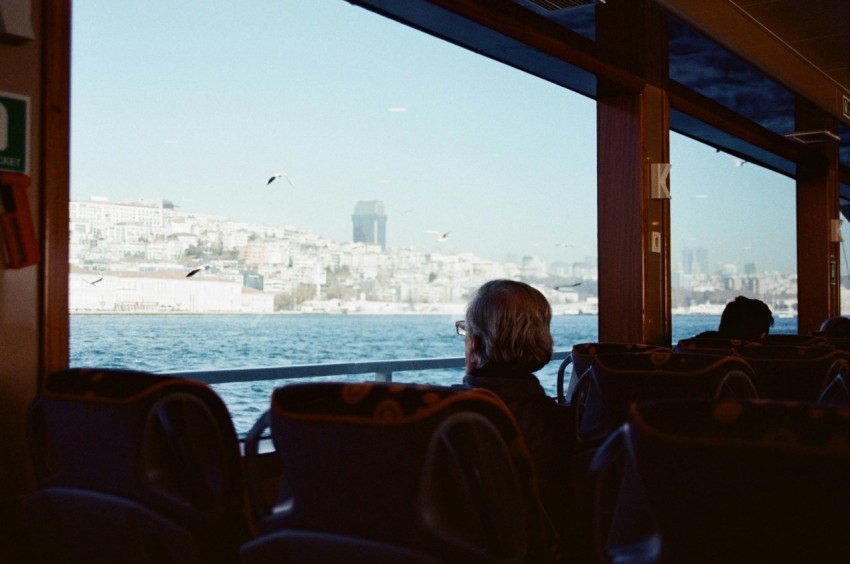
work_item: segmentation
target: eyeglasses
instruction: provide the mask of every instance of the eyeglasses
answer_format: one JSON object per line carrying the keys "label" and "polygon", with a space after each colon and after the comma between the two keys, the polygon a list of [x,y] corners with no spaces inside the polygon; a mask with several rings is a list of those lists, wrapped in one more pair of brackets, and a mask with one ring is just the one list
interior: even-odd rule
{"label": "eyeglasses", "polygon": [[455,322],[456,331],[458,335],[462,336],[466,336],[467,334],[467,326],[465,321],[464,320],[460,320]]}

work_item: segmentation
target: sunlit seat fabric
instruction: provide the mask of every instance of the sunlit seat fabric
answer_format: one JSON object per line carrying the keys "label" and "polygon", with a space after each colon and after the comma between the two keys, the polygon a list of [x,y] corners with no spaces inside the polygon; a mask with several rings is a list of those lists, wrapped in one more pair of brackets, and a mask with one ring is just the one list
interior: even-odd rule
{"label": "sunlit seat fabric", "polygon": [[628,421],[599,449],[593,467],[601,495],[614,484],[620,485],[597,512],[598,535],[604,560],[642,562],[832,562],[845,560],[850,548],[848,505],[850,501],[850,411],[801,403],[764,401],[723,402],[693,400],[635,404]]}
{"label": "sunlit seat fabric", "polygon": [[[287,385],[274,391],[269,416],[273,441],[283,468],[283,484],[277,512],[267,507],[260,537],[243,551],[243,561],[251,562],[249,551],[261,549],[265,536],[287,528],[328,533],[399,546],[451,561],[525,562],[546,561],[550,549],[528,452],[513,418],[502,401],[488,390],[376,383],[316,383]],[[249,470],[255,454],[250,447],[246,453]]]}
{"label": "sunlit seat fabric", "polygon": [[[244,490],[238,441],[227,410],[219,396],[208,385],[179,378],[126,370],[74,369],[50,374],[40,395],[33,403],[28,414],[28,438],[39,489],[27,506],[34,542],[57,534],[44,525],[51,522],[86,529],[86,516],[95,511],[101,515],[99,543],[106,555],[129,551],[134,543],[125,540],[135,532],[136,543],[148,538],[150,531],[141,525],[156,516],[163,532],[168,530],[167,522],[184,534],[167,536],[173,544],[191,538],[191,550],[202,562],[235,561],[239,545],[249,537],[244,512]],[[138,521],[139,526],[128,530],[124,525]],[[80,542],[91,536],[77,532]],[[72,537],[63,533],[63,538],[73,543]],[[73,504],[67,499],[88,500]]]}

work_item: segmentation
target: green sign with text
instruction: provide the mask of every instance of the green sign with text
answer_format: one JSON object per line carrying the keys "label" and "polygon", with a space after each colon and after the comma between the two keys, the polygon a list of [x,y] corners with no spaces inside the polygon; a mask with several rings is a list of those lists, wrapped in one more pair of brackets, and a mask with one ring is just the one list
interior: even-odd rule
{"label": "green sign with text", "polygon": [[28,116],[29,98],[0,91],[0,170],[24,173],[28,173],[28,137],[29,131]]}

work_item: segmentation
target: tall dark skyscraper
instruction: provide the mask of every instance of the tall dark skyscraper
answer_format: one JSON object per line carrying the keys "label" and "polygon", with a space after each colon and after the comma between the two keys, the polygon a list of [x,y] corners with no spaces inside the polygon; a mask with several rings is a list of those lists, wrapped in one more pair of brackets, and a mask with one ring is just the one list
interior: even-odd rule
{"label": "tall dark skyscraper", "polygon": [[386,223],[387,217],[385,211],[384,205],[382,201],[359,201],[355,206],[354,212],[352,216],[353,230],[353,242],[360,242],[381,245],[383,251],[386,249]]}

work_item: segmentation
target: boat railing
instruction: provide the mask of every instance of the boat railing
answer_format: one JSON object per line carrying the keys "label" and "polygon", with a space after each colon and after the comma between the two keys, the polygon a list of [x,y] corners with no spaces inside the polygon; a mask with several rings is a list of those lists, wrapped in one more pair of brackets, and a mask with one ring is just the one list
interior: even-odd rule
{"label": "boat railing", "polygon": [[[325,363],[288,365],[264,367],[232,368],[171,372],[167,373],[210,384],[220,384],[295,379],[364,374],[373,374],[376,382],[392,382],[393,374],[399,372],[465,368],[465,357],[444,357],[442,358],[429,358]],[[560,361],[567,357],[571,351],[554,351],[551,361]]]}

